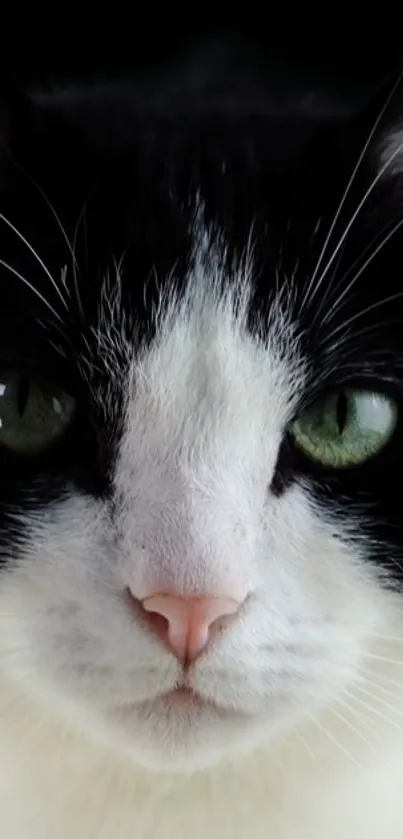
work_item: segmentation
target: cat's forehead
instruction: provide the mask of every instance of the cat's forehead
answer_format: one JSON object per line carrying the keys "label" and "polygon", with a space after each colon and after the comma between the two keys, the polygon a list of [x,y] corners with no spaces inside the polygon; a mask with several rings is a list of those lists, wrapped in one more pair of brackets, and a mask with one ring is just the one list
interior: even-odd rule
{"label": "cat's forehead", "polygon": [[[245,98],[235,107],[228,106],[228,96],[216,100],[196,94],[172,101],[161,94],[157,100],[140,95],[136,84],[99,85],[63,88],[35,94],[32,99],[35,114],[27,152],[43,172],[53,170],[53,180],[60,181],[66,191],[77,189],[77,181],[93,186],[101,181],[115,201],[124,193],[136,192],[135,199],[147,204],[147,191],[158,183],[154,196],[154,208],[159,202],[180,201],[186,205],[189,194],[201,188],[207,204],[217,211],[221,196],[224,205],[231,187],[233,204],[239,203],[242,194],[250,212],[247,192],[255,201],[264,189],[266,205],[278,205],[285,190],[291,212],[293,195],[298,182],[311,185],[310,194],[304,194],[307,205],[315,190],[314,180],[326,171],[330,156],[334,167],[339,165],[336,156],[340,123],[291,109],[283,112],[270,106],[270,98],[259,106]],[[124,172],[126,184],[119,182]]]}
{"label": "cat's forehead", "polygon": [[[220,426],[229,428],[244,407],[261,421],[271,412],[269,402],[277,391],[276,413],[278,425],[292,409],[303,389],[304,363],[291,305],[284,296],[278,296],[272,289],[269,312],[261,318],[254,301],[255,289],[254,249],[251,243],[228,259],[226,239],[222,232],[206,225],[203,204],[199,195],[189,232],[189,253],[185,271],[173,268],[169,277],[155,278],[153,299],[149,303],[145,298],[142,313],[149,328],[145,330],[138,309],[129,308],[123,292],[127,277],[117,264],[111,283],[106,284],[100,298],[96,322],[83,344],[79,357],[80,369],[94,396],[110,419],[118,401],[124,412],[131,404],[132,426],[152,427],[157,423],[159,435],[167,428],[174,437],[190,416],[199,416],[199,422],[209,421],[214,413]],[[101,381],[95,372],[101,371]]]}
{"label": "cat's forehead", "polygon": [[[342,196],[357,160],[355,147],[351,150],[340,125],[302,114],[251,113],[246,106],[232,112],[193,107],[166,111],[139,106],[134,93],[127,89],[122,97],[113,90],[75,90],[37,97],[32,127],[15,142],[21,168],[8,166],[3,212],[27,238],[52,277],[66,279],[68,318],[60,306],[63,287],[58,293],[38,260],[5,222],[1,231],[4,259],[14,272],[29,279],[29,285],[14,282],[12,293],[23,304],[40,306],[40,294],[58,311],[66,334],[75,318],[74,359],[81,355],[80,333],[89,344],[93,376],[100,365],[108,382],[112,370],[125,369],[129,346],[137,353],[141,343],[167,336],[166,325],[154,312],[166,313],[189,286],[189,277],[199,276],[202,261],[205,280],[199,280],[200,289],[219,276],[220,293],[235,288],[240,277],[249,294],[246,319],[250,334],[262,329],[265,341],[272,330],[274,310],[283,312],[305,343],[304,354],[317,362],[319,376],[335,362],[334,347],[339,345],[340,329],[337,318],[357,317],[369,283],[354,285],[355,299],[347,291],[339,308],[334,299],[379,224],[372,213],[372,231],[366,228],[371,195],[349,226],[371,176],[366,157],[359,175]],[[216,293],[202,297],[205,310],[211,311],[211,300],[220,314],[221,335],[225,331],[223,309]],[[323,299],[324,292],[330,306],[326,329],[322,329]],[[377,268],[375,261],[368,263],[363,281]],[[386,265],[386,279],[392,287],[394,279]],[[120,363],[106,362],[110,350]],[[3,272],[10,287],[10,270],[3,266]],[[336,344],[331,344],[332,326],[336,327]],[[208,247],[199,245],[204,235],[209,241]],[[247,275],[241,266],[247,254]],[[390,249],[379,252],[383,261]],[[32,285],[39,294],[32,298]]]}
{"label": "cat's forehead", "polygon": [[[199,107],[168,110],[137,106],[135,93],[121,97],[100,90],[41,97],[34,129],[19,149],[24,165],[61,218],[81,270],[85,269],[92,286],[119,261],[133,286],[150,288],[150,276],[157,275],[159,285],[186,273],[193,246],[194,225],[201,199],[206,226],[221,231],[230,260],[242,253],[252,238],[255,251],[255,278],[265,272],[267,288],[272,286],[276,270],[291,273],[314,239],[317,247],[339,199],[340,185],[347,176],[338,152],[337,132],[328,123],[298,115],[249,112],[247,106],[233,114]],[[60,259],[70,260],[51,215],[41,196],[25,182],[22,186],[30,200],[17,208],[24,227],[28,225],[36,240],[60,270]],[[50,240],[49,227],[57,234]]]}

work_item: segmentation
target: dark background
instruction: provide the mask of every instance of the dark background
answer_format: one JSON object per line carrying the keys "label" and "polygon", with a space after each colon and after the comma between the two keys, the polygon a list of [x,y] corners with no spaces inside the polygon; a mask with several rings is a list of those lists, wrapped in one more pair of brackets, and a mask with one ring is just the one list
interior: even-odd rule
{"label": "dark background", "polygon": [[59,8],[57,17],[46,14],[41,21],[39,13],[31,22],[21,10],[21,21],[16,24],[4,19],[0,36],[0,72],[6,72],[23,85],[38,81],[45,84],[56,79],[80,80],[88,76],[115,76],[129,73],[144,77],[161,72],[163,77],[180,62],[183,56],[201,48],[205,44],[234,41],[242,42],[262,62],[279,84],[288,80],[308,89],[328,90],[345,100],[353,100],[367,95],[403,61],[403,41],[399,16],[392,6],[377,4],[372,13],[357,6],[329,6],[327,15],[320,19],[315,12],[308,21],[310,7],[302,20],[296,20],[292,5],[284,7],[284,18],[272,20],[270,5],[262,19],[253,25],[246,21],[228,26],[207,25],[200,20],[200,6],[196,8],[192,22],[183,21],[183,14],[175,21],[174,10],[166,20],[162,18],[161,7],[140,7],[133,5],[123,11],[109,3],[110,19],[101,19],[97,8],[81,7],[80,15],[75,8]]}

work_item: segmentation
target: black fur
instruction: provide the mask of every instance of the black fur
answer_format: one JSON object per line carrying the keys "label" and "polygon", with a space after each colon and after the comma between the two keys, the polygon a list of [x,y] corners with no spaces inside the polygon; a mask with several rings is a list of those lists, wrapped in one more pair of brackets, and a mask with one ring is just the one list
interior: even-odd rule
{"label": "black fur", "polygon": [[[303,300],[349,178],[387,94],[383,90],[376,103],[357,115],[315,105],[315,99],[272,97],[262,85],[251,99],[252,80],[239,77],[236,85],[206,83],[145,87],[130,82],[87,85],[32,93],[17,99],[11,94],[3,96],[0,174],[0,213],[22,233],[58,281],[66,264],[71,304],[66,312],[42,267],[5,221],[0,219],[0,259],[28,280],[49,302],[54,314],[5,265],[0,265],[0,356],[2,364],[55,380],[75,395],[80,406],[73,426],[54,448],[35,458],[22,458],[0,451],[0,540],[7,548],[22,535],[13,513],[26,506],[41,509],[71,480],[84,492],[107,493],[118,433],[126,357],[122,356],[122,379],[114,381],[115,416],[105,415],[103,394],[111,387],[110,374],[90,331],[97,323],[99,302],[106,271],[112,286],[117,264],[121,259],[122,293],[120,330],[126,321],[133,325],[133,351],[153,338],[152,307],[164,282],[182,283],[191,254],[190,228],[197,196],[202,198],[206,220],[225,234],[229,262],[244,250],[252,229],[255,265],[254,289],[249,317],[250,329],[264,331],[275,294],[286,285],[293,296],[293,321],[309,363],[310,377],[305,404],[329,389],[351,384],[391,393],[402,409],[395,437],[379,456],[360,467],[336,472],[315,466],[295,451],[286,432],[272,489],[283,493],[297,476],[309,480],[324,504],[337,501],[342,516],[358,505],[369,533],[382,542],[373,559],[387,563],[388,545],[393,545],[396,574],[403,580],[403,530],[399,483],[403,460],[403,286],[402,279],[403,227],[398,229],[365,269],[324,327],[321,321],[370,252],[403,215],[400,178],[385,176],[368,197],[318,292]],[[403,90],[399,86],[353,181],[320,264],[323,270],[354,212],[376,174],[378,139],[399,113]],[[76,266],[57,219],[55,212],[74,247]],[[74,269],[78,276],[79,300],[75,294]],[[83,352],[87,359],[85,370],[78,359]],[[337,329],[337,345],[329,332]]]}

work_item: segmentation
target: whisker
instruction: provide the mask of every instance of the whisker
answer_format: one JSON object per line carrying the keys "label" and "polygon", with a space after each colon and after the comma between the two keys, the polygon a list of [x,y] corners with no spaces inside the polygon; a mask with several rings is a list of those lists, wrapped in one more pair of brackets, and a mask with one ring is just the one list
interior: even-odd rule
{"label": "whisker", "polygon": [[328,322],[333,316],[335,311],[339,311],[341,307],[340,305],[343,300],[348,294],[362,274],[368,267],[382,249],[403,224],[403,217],[394,226],[370,255],[361,266],[360,268],[345,288],[336,301],[328,310],[322,321],[322,326]]}
{"label": "whisker", "polygon": [[53,349],[56,353],[64,358],[66,358],[66,352],[58,345],[53,341],[48,339],[48,343]]}
{"label": "whisker", "polygon": [[35,250],[21,233],[4,215],[0,213],[0,218],[17,236],[25,245],[32,254],[47,275],[52,285],[59,297],[65,308],[68,309],[67,303],[56,282],[49,271],[47,267]]}
{"label": "whisker", "polygon": [[396,714],[403,719],[403,711],[396,708],[384,699],[378,696],[374,693],[365,689],[359,683],[354,685],[355,690],[357,690],[361,693],[377,702],[390,711]]}
{"label": "whisker", "polygon": [[386,635],[380,633],[374,632],[370,633],[368,633],[369,637],[377,639],[388,642],[397,643],[403,643],[403,634],[402,636],[398,636]]}
{"label": "whisker", "polygon": [[342,706],[346,708],[349,713],[356,717],[360,724],[364,725],[373,736],[379,741],[382,739],[373,724],[369,723],[367,718],[362,715],[358,714],[358,711],[343,699],[341,697],[337,697],[337,704],[341,704]]}
{"label": "whisker", "polygon": [[344,725],[348,728],[360,739],[372,750],[370,751],[376,752],[377,750],[373,743],[370,742],[358,729],[333,707],[330,707],[330,712]]}
{"label": "whisker", "polygon": [[365,652],[364,655],[365,657],[375,661],[383,662],[384,663],[399,666],[403,666],[403,660],[399,660],[384,656],[373,653]]}
{"label": "whisker", "polygon": [[[391,220],[380,229],[382,230],[378,230],[371,240],[363,249],[359,255],[350,265],[347,269],[342,279],[344,281],[358,268],[368,253],[372,253],[372,249],[376,247],[378,242],[387,234],[391,227]],[[399,215],[399,219],[401,218]]]}
{"label": "whisker", "polygon": [[385,681],[395,687],[397,687],[403,690],[403,681],[400,681],[380,672],[370,670],[369,668],[358,665],[357,669],[364,674],[364,678],[366,678],[366,674],[376,677]]}
{"label": "whisker", "polygon": [[84,310],[80,293],[78,279],[76,252],[78,232],[81,223],[84,217],[89,199],[87,198],[82,207],[77,219],[73,237],[73,253],[74,257],[73,268],[73,275],[75,296],[81,318],[84,319]]}
{"label": "whisker", "polygon": [[[345,335],[340,336],[331,344],[323,342],[322,352],[326,357],[328,368],[334,355],[339,375],[346,369],[351,370],[351,366],[346,363],[338,363],[342,352],[346,358],[346,353],[352,348],[356,351],[360,342],[372,335],[375,328],[378,332],[382,327],[390,328],[392,323],[397,323],[401,324],[403,321],[403,315],[398,318],[382,321],[378,321],[376,325],[372,324],[362,328],[353,332],[350,331]],[[400,571],[402,566],[401,562],[395,558],[390,558],[390,563]],[[367,374],[366,370],[360,369],[360,376],[364,378]],[[396,362],[396,353],[391,358],[392,364]],[[376,366],[376,360],[373,364],[373,370]],[[327,337],[331,340],[333,333]]]}
{"label": "whisker", "polygon": [[292,730],[294,734],[298,737],[304,749],[318,768],[322,770],[323,768],[318,758],[312,750],[309,745],[309,744],[298,728],[298,727],[294,726]]}
{"label": "whisker", "polygon": [[33,185],[37,190],[49,208],[57,224],[64,239],[74,262],[75,257],[71,243],[69,239],[65,228],[54,206],[40,185],[24,167],[13,158],[13,163]]}
{"label": "whisker", "polygon": [[24,277],[15,269],[3,260],[0,260],[0,265],[5,268],[13,274],[31,290],[41,301],[48,309],[57,320],[63,323],[63,320],[57,312],[40,292]]}
{"label": "whisker", "polygon": [[333,263],[339,251],[346,239],[350,231],[366,202],[383,176],[394,160],[401,152],[403,148],[403,142],[399,144],[399,145],[380,169],[365,192],[363,197],[357,207],[346,226],[340,238],[338,243],[335,247],[332,255],[329,259],[317,283],[317,287],[320,287],[321,283],[325,277],[329,269]]}
{"label": "whisker", "polygon": [[278,250],[277,261],[278,270],[282,273],[283,267],[284,257],[284,253],[287,237],[289,233],[291,225],[291,220],[290,216],[287,220],[282,240]]}
{"label": "whisker", "polygon": [[[386,100],[368,135],[367,139],[359,156],[340,201],[326,237],[304,298],[302,306],[304,306],[309,297],[317,275],[320,269],[323,259],[341,212],[344,206],[361,165],[369,148],[371,142],[382,119],[402,80],[403,72],[401,72]],[[340,248],[357,216],[370,193],[370,191],[364,198],[347,226],[341,239],[329,262],[322,273],[317,284],[317,289],[320,285],[322,280]],[[386,170],[387,166],[381,168],[382,175]],[[371,187],[371,192],[379,178],[381,174]],[[388,165],[394,158],[397,154],[394,154]]]}
{"label": "whisker", "polygon": [[319,302],[316,298],[315,310],[312,317],[312,323],[313,325],[317,323],[323,309],[328,303],[329,295],[334,293],[336,289],[335,288],[333,282],[336,276],[342,259],[344,254],[344,246],[340,251],[336,262],[333,269],[332,275],[328,283],[321,296]]}
{"label": "whisker", "polygon": [[[398,292],[369,305],[361,311],[357,312],[338,326],[334,328],[327,337],[327,341],[329,341],[342,330],[353,324],[356,320],[385,305],[403,297],[403,292]],[[355,333],[355,338],[357,337]]]}
{"label": "whisker", "polygon": [[293,284],[298,273],[301,261],[299,256],[296,260],[293,270],[291,274],[290,279],[291,284]]}
{"label": "whisker", "polygon": [[343,692],[351,699],[363,707],[376,717],[381,719],[401,734],[403,734],[403,726],[401,726],[393,720],[388,717],[380,711],[369,704],[366,701],[359,697],[357,697],[352,694],[347,690]]}
{"label": "whisker", "polygon": [[67,265],[64,265],[61,270],[61,282],[68,296],[69,296],[69,292],[67,284]]}
{"label": "whisker", "polygon": [[396,699],[398,698],[396,695],[396,691],[392,690],[389,688],[384,687],[374,680],[366,675],[362,677],[365,682],[369,685],[377,689],[382,693],[388,696],[393,697]]}
{"label": "whisker", "polygon": [[333,736],[331,732],[326,729],[312,713],[306,712],[311,720],[325,735],[357,768],[362,769],[362,767],[359,763],[343,745]]}

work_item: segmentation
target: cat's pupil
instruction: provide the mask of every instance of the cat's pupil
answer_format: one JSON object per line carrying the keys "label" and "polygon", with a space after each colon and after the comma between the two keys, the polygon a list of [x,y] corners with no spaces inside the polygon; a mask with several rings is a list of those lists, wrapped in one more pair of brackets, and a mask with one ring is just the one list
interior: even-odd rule
{"label": "cat's pupil", "polygon": [[338,398],[336,408],[336,419],[338,428],[340,435],[343,433],[347,419],[348,407],[348,401],[345,393],[341,393]]}
{"label": "cat's pupil", "polygon": [[21,419],[25,411],[28,401],[30,393],[30,380],[28,376],[22,376],[19,382],[17,394],[17,406],[18,414]]}

